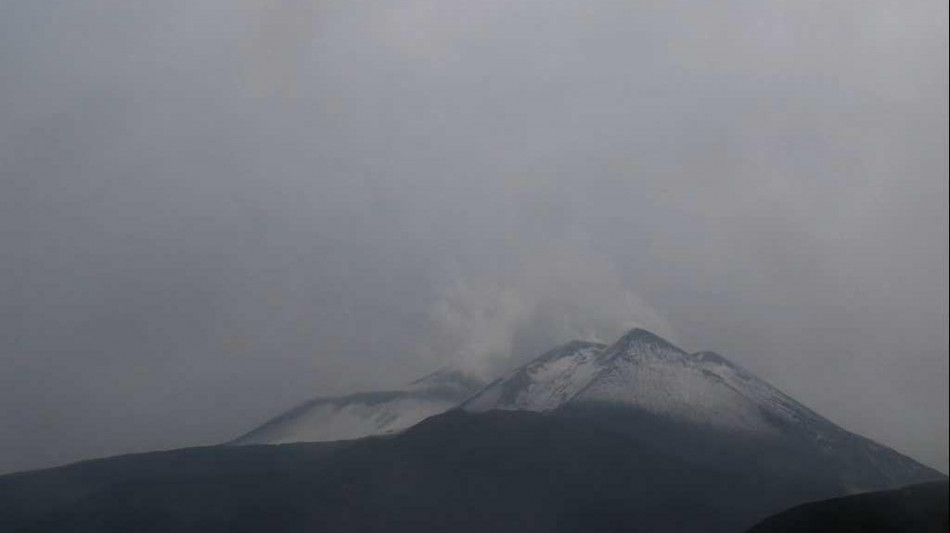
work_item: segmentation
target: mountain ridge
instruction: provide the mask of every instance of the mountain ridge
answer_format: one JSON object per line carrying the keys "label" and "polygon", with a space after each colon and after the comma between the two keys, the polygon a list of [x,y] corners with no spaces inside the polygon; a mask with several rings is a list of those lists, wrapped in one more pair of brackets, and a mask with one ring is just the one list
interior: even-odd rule
{"label": "mountain ridge", "polygon": [[927,477],[931,470],[883,445],[844,429],[720,354],[709,351],[687,352],[664,338],[642,328],[632,328],[611,345],[576,339],[554,347],[487,384],[452,367],[445,367],[413,381],[401,389],[311,399],[230,442],[235,445],[333,441],[399,433],[432,416],[448,411],[485,412],[491,410],[587,413],[623,432],[648,422],[651,417],[682,423],[707,436],[724,433],[760,443],[791,464],[821,464],[837,473],[849,492],[892,487]]}
{"label": "mountain ridge", "polygon": [[250,433],[264,443],[346,432],[376,432],[373,436],[329,442],[253,445],[253,438],[235,442],[246,446],[222,446],[125,456],[0,477],[0,510],[0,530],[46,532],[67,530],[102,533],[142,530],[180,533],[409,531],[508,532],[675,531],[679,533],[734,533],[800,503],[947,477],[893,450],[839,427],[713,351],[688,353],[649,331],[631,330],[612,345],[574,340],[547,351],[467,397],[476,384],[452,368],[443,368],[400,389],[312,399]]}
{"label": "mountain ridge", "polygon": [[672,420],[757,441],[780,452],[790,464],[800,460],[810,464],[816,461],[837,472],[849,492],[896,486],[929,477],[931,470],[894,450],[842,428],[725,357],[710,351],[688,352],[646,330],[632,329],[610,346],[593,346],[576,340],[556,347],[491,384],[458,407],[463,410],[479,413],[492,410],[567,411],[592,413],[609,412],[612,425],[622,430],[636,412],[636,419],[649,416]]}
{"label": "mountain ridge", "polygon": [[428,417],[451,409],[479,389],[484,384],[475,378],[451,369],[441,369],[413,381],[401,389],[352,393],[347,395],[312,398],[271,419],[227,443],[231,445],[266,444],[280,444],[296,442],[322,442],[352,439],[398,432]]}

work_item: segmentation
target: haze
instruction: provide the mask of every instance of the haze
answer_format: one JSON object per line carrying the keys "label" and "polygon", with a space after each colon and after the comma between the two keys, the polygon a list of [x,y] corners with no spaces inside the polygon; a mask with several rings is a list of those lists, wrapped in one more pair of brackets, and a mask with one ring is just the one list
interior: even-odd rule
{"label": "haze", "polygon": [[834,421],[946,472],[948,459],[948,7],[940,1],[746,2],[377,1],[115,2],[0,2],[0,471],[7,472],[120,453],[223,442],[309,397],[399,385],[450,362],[488,373],[510,354],[526,358],[574,337],[609,341],[630,325],[646,327],[690,349],[722,352]]}

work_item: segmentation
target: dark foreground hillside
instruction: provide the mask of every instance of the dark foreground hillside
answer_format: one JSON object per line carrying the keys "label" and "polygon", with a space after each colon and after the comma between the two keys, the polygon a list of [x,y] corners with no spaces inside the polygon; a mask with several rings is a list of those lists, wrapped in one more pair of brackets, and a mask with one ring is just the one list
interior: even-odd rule
{"label": "dark foreground hillside", "polygon": [[274,532],[442,531],[503,533],[629,531],[742,532],[762,518],[802,502],[836,496],[845,492],[833,479],[820,477],[821,468],[790,468],[786,473],[769,465],[773,458],[755,454],[757,443],[732,442],[647,418],[627,420],[640,430],[612,431],[610,425],[577,417],[498,411],[476,414],[455,411],[429,419],[398,436],[325,444],[196,448],[119,457],[0,477],[0,531],[35,532]]}
{"label": "dark foreground hillside", "polygon": [[948,483],[944,481],[916,485],[900,489],[855,495],[801,505],[767,519],[751,529],[748,533],[942,533],[948,532]]}

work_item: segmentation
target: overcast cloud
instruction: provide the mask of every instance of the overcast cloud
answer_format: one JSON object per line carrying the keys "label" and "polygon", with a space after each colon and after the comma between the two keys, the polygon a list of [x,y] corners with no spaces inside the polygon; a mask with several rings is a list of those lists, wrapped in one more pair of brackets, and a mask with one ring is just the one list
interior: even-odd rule
{"label": "overcast cloud", "polygon": [[485,372],[510,352],[525,357],[576,336],[608,341],[633,324],[647,327],[691,350],[716,349],[835,421],[947,472],[948,450],[948,7],[940,1],[793,1],[651,2],[495,1],[8,1],[0,5],[0,472],[36,468],[95,456],[226,441],[307,397],[398,385],[451,361]]}

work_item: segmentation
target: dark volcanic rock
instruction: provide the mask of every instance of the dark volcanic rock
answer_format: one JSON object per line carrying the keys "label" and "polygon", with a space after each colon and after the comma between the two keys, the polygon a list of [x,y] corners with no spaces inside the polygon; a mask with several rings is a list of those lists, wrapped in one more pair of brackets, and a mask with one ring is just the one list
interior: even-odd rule
{"label": "dark volcanic rock", "polygon": [[939,481],[906,487],[901,489],[868,493],[844,497],[801,505],[769,518],[752,528],[747,533],[946,533],[948,529],[948,481]]}
{"label": "dark volcanic rock", "polygon": [[[841,487],[821,477],[766,474],[751,465],[736,466],[735,459],[750,447],[733,447],[725,440],[712,446],[706,437],[665,447],[661,439],[679,437],[686,428],[664,428],[664,423],[648,416],[639,422],[642,431],[618,432],[597,421],[573,416],[515,412],[468,413],[456,411],[428,419],[401,435],[327,444],[199,448],[125,456],[0,477],[0,530],[23,532],[291,532],[430,531],[485,532],[617,531],[736,532],[794,503],[841,494]],[[721,454],[730,449],[738,450],[727,457]],[[701,454],[716,454],[717,462]]]}

